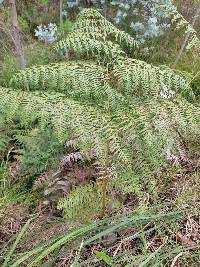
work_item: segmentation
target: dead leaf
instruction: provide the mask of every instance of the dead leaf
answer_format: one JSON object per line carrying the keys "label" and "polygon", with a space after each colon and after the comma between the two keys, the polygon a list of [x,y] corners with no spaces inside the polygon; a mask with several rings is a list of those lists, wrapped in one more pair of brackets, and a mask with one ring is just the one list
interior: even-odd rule
{"label": "dead leaf", "polygon": [[176,241],[182,245],[183,246],[195,246],[196,244],[195,242],[185,236],[184,237],[181,233],[177,233],[176,236]]}

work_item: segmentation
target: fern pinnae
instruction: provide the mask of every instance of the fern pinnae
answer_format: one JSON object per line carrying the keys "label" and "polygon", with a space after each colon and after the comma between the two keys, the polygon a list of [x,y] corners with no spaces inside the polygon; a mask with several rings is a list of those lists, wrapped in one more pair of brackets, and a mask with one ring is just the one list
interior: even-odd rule
{"label": "fern pinnae", "polygon": [[178,29],[183,29],[185,30],[185,34],[189,33],[190,34],[189,41],[186,47],[187,50],[193,49],[197,49],[198,53],[200,50],[200,40],[196,31],[188,21],[184,18],[182,14],[179,13],[176,7],[172,4],[168,5],[161,5],[160,8],[166,10],[171,18],[171,23],[176,25],[174,26]]}
{"label": "fern pinnae", "polygon": [[81,12],[80,13],[76,22],[74,26],[73,30],[79,29],[87,33],[91,32],[94,29],[98,29],[99,32],[104,36],[119,43],[121,45],[125,43],[130,50],[139,48],[138,47],[138,43],[128,34],[118,29],[110,22],[105,19],[97,10],[91,9],[86,9]]}
{"label": "fern pinnae", "polygon": [[[183,79],[181,75],[177,75],[174,71],[167,67],[163,66],[159,67],[155,67],[139,60],[127,59],[123,60],[119,60],[115,66],[113,72],[114,77],[119,79],[121,84],[125,90],[126,94],[145,96],[150,96],[154,95],[158,97],[163,89],[164,85],[168,91],[173,90],[176,92],[180,92],[181,89],[183,95],[187,98],[192,99],[194,98],[194,94],[189,84],[189,80]],[[143,91],[142,93],[137,90],[141,90],[141,86]]]}

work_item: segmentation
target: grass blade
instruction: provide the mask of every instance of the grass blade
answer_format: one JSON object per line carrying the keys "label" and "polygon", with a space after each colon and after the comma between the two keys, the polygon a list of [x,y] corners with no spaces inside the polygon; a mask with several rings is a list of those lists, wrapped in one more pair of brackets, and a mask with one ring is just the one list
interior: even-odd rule
{"label": "grass blade", "polygon": [[3,267],[7,267],[8,265],[8,263],[17,246],[21,239],[24,234],[29,226],[30,222],[34,219],[32,217],[31,220],[30,218],[22,228],[17,237],[10,250],[6,256],[5,256],[3,265],[1,266]]}

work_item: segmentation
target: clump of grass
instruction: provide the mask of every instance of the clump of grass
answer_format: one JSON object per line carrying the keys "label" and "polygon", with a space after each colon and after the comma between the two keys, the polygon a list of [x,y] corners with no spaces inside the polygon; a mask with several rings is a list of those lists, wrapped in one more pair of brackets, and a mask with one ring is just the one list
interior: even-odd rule
{"label": "clump of grass", "polygon": [[63,260],[63,256],[71,258],[67,261],[65,266],[73,266],[71,264],[76,262],[77,266],[100,266],[109,259],[110,266],[174,266],[171,264],[180,263],[186,267],[189,261],[192,266],[196,266],[195,263],[199,256],[199,243],[192,237],[192,233],[188,226],[193,227],[193,233],[197,226],[198,220],[195,214],[192,214],[190,209],[186,208],[181,210],[168,206],[161,206],[149,207],[144,205],[136,212],[126,215],[125,214],[112,216],[88,225],[77,226],[70,231],[61,235],[56,235],[47,242],[40,242],[30,250],[21,255],[17,253],[9,262],[10,267],[26,266],[30,267],[35,266],[41,266],[41,263],[47,264],[43,266],[58,266]]}

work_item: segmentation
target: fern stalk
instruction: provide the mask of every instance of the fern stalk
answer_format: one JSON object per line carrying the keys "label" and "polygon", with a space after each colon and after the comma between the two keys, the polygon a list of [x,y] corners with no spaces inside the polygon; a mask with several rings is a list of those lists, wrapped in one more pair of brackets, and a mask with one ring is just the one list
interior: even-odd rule
{"label": "fern stalk", "polygon": [[109,173],[109,165],[110,161],[109,157],[110,153],[109,148],[109,142],[107,142],[105,146],[105,166],[103,178],[103,185],[102,202],[102,207],[101,218],[103,218],[105,216],[107,208],[108,203],[107,199],[108,195],[109,177],[110,176]]}

